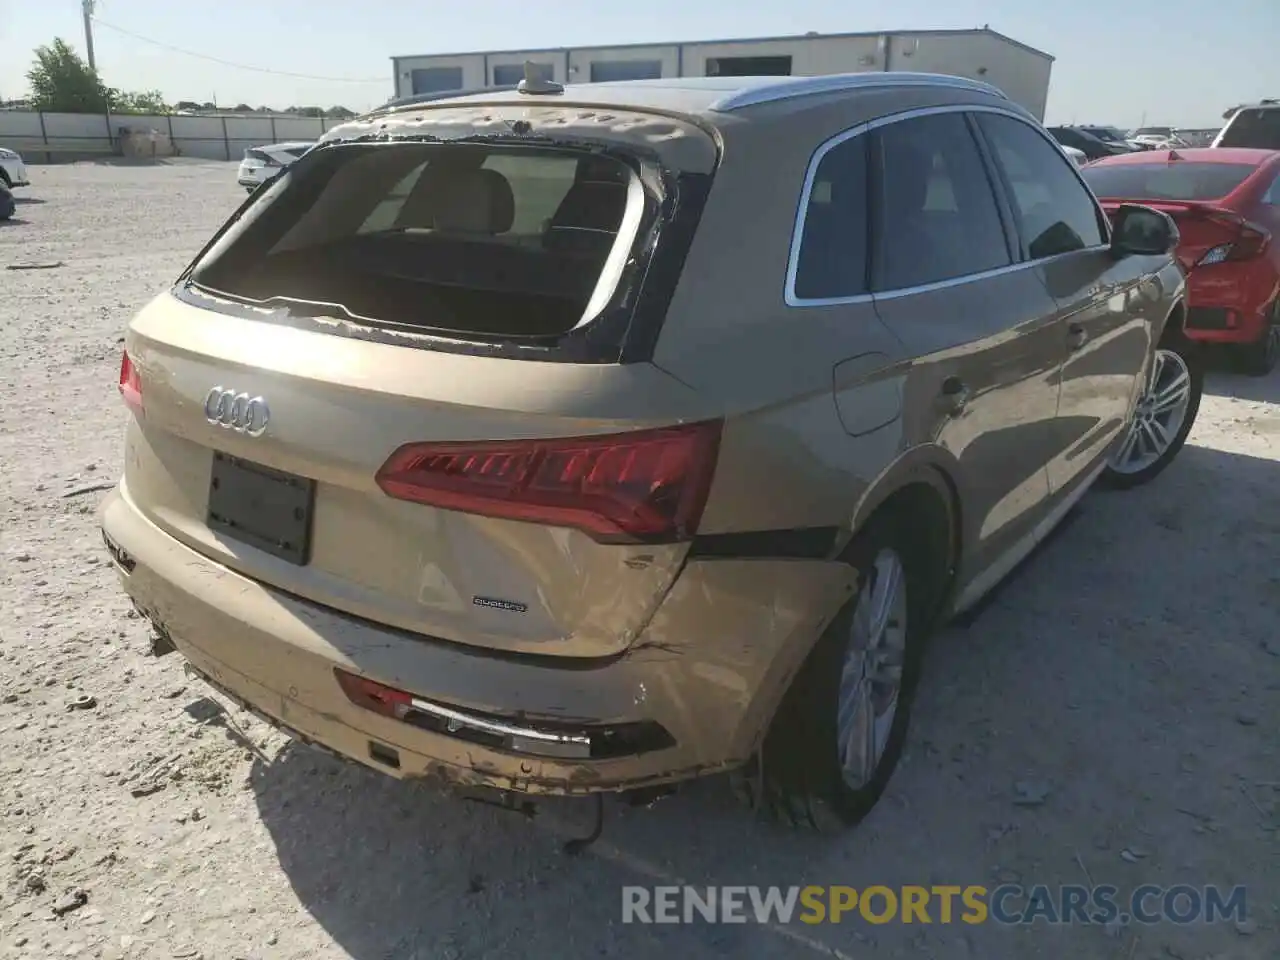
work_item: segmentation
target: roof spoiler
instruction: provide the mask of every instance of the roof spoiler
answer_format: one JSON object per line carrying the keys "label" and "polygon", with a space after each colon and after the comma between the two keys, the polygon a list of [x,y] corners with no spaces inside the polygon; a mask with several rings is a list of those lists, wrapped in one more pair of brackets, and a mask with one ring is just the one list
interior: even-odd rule
{"label": "roof spoiler", "polygon": [[414,94],[404,97],[394,98],[366,113],[361,117],[371,117],[394,112],[401,109],[441,100],[460,98],[487,93],[516,91],[518,85],[500,85],[496,86]]}

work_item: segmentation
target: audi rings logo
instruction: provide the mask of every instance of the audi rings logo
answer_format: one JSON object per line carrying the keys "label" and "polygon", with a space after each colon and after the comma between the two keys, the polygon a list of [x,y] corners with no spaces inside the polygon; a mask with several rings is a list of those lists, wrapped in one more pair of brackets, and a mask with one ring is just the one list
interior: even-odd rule
{"label": "audi rings logo", "polygon": [[220,385],[212,388],[205,399],[204,412],[209,423],[253,437],[261,436],[266,430],[269,420],[269,408],[264,398],[225,388]]}

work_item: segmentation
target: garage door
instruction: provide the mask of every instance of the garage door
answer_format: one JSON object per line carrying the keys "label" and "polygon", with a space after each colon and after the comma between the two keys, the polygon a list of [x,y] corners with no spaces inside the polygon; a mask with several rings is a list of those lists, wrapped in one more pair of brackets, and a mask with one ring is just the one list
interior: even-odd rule
{"label": "garage door", "polygon": [[446,92],[456,90],[461,90],[463,85],[463,72],[461,67],[431,67],[412,69],[412,88],[414,94]]}
{"label": "garage door", "polygon": [[[512,86],[518,84],[525,77],[525,65],[496,65],[492,69],[494,86]],[[550,81],[554,79],[554,69],[551,63],[532,63],[532,73],[535,79]]]}
{"label": "garage door", "polygon": [[662,61],[648,61],[635,60],[631,61],[603,61],[590,63],[590,78],[592,82],[602,82],[662,78]]}

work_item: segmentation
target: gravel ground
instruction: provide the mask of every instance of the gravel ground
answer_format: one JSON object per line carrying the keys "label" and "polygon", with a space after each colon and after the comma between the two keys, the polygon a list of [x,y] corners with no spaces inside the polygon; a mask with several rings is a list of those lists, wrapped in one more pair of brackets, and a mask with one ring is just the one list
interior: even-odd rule
{"label": "gravel ground", "polygon": [[[120,593],[98,536],[95,507],[120,467],[124,413],[115,388],[122,331],[131,313],[172,279],[243,195],[228,164],[180,162],[155,167],[90,165],[34,168],[15,223],[0,226],[0,267],[45,264],[48,269],[0,270],[0,352],[6,401],[0,411],[0,958],[92,957],[407,960],[411,958],[882,957],[1186,960],[1280,957],[1280,572],[1280,381],[1214,374],[1189,446],[1162,479],[1138,492],[1089,496],[1078,517],[967,625],[948,629],[932,650],[907,756],[882,804],[862,828],[833,840],[757,822],[734,806],[722,784],[708,782],[645,811],[609,806],[604,838],[580,859],[565,858],[559,840],[585,824],[584,809],[567,802],[530,821],[348,766],[294,746],[244,714],[224,712],[184,675],[179,657],[145,657],[146,630]],[[683,882],[702,884],[1050,884],[1247,884],[1250,920],[1242,924],[1007,928],[990,925],[623,925],[621,886]],[[1043,797],[1038,805],[1016,803],[1019,780]],[[69,707],[78,696],[95,698],[87,710]]]}

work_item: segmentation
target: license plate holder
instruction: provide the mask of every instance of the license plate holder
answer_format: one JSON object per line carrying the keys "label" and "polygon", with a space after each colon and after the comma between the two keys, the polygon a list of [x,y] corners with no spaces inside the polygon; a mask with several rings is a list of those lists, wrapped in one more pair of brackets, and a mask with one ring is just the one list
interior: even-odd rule
{"label": "license plate holder", "polygon": [[309,562],[316,481],[283,472],[220,452],[215,452],[212,461],[208,501],[207,525],[213,531],[250,545],[295,565],[304,566]]}

